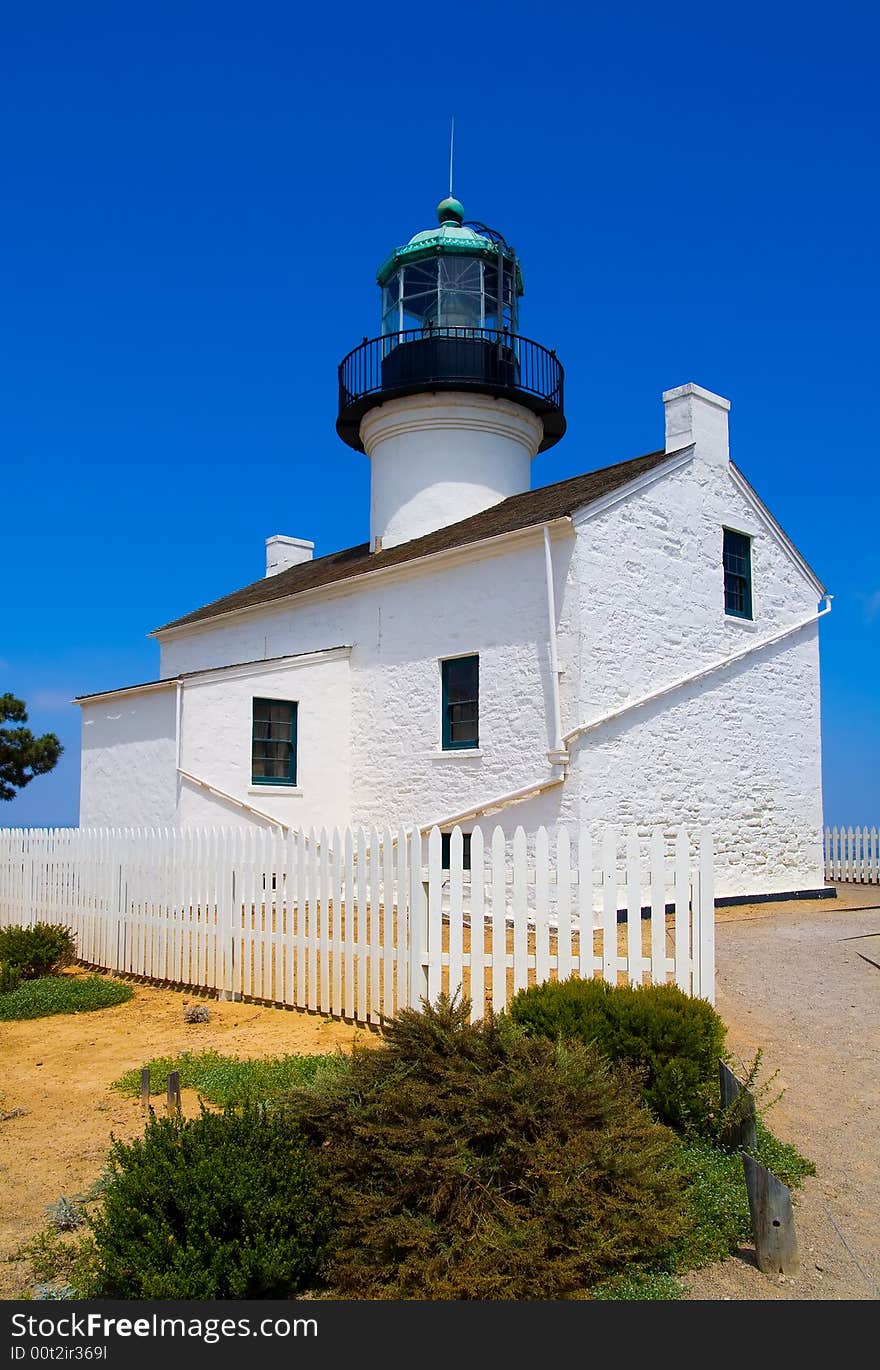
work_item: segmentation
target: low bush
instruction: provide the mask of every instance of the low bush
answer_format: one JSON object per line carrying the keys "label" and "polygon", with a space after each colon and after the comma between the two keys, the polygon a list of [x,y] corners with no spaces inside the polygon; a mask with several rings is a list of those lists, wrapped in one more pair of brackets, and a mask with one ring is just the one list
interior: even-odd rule
{"label": "low bush", "polygon": [[0,995],[10,993],[17,988],[21,981],[21,973],[18,968],[5,961],[0,961]]}
{"label": "low bush", "polygon": [[681,1231],[682,1190],[672,1134],[652,1121],[624,1078],[591,1045],[530,1039],[505,1017],[471,1025],[469,1005],[441,999],[436,1007],[404,1011],[387,1028],[383,1047],[354,1049],[350,1069],[327,1080],[321,1090],[299,1091],[288,1101],[287,1112],[319,1149],[336,1209],[336,1237],[328,1271],[328,1281],[338,1297],[459,1299],[582,1298],[592,1284],[667,1250]]}
{"label": "low bush", "polygon": [[680,1131],[707,1131],[719,1109],[718,1059],[723,1053],[726,1027],[710,1003],[687,995],[674,986],[616,987],[598,979],[572,979],[559,983],[548,983],[518,992],[509,1009],[511,1018],[533,1036],[594,1043],[610,1060],[628,1065],[639,1074],[644,1100],[657,1117]]}
{"label": "low bush", "polygon": [[14,925],[0,928],[0,961],[5,961],[19,970],[22,979],[34,979],[54,974],[73,961],[75,954],[75,937],[72,930],[61,924],[38,923],[29,927]]}
{"label": "low bush", "polygon": [[89,1012],[113,1006],[127,1001],[134,995],[131,986],[94,975],[85,977],[53,976],[40,979],[23,981],[15,991],[0,995],[0,1021],[26,1020],[57,1014]]}
{"label": "low bush", "polygon": [[[194,1088],[203,1099],[220,1107],[226,1107],[273,1099],[288,1093],[295,1088],[312,1084],[321,1075],[347,1069],[347,1058],[338,1053],[327,1055],[287,1055],[282,1057],[242,1059],[221,1055],[214,1051],[183,1053],[177,1057],[156,1058],[145,1064],[150,1070],[152,1094],[165,1093],[168,1073],[179,1071],[181,1087]],[[114,1083],[114,1088],[133,1096],[140,1095],[141,1073],[139,1068],[129,1071]]]}
{"label": "low bush", "polygon": [[92,1223],[99,1264],[96,1294],[118,1298],[196,1299],[289,1297],[312,1281],[323,1260],[330,1230],[329,1204],[316,1185],[316,1165],[298,1131],[279,1114],[252,1106],[237,1112],[205,1113],[195,1120],[170,1119],[150,1120],[143,1138],[129,1143],[115,1141],[110,1158],[111,1179],[104,1192],[102,1214]]}

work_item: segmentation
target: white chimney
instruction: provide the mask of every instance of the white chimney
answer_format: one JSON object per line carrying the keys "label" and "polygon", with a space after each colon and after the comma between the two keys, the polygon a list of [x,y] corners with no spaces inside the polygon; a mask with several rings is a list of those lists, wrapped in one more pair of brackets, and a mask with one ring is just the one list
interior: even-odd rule
{"label": "white chimney", "polygon": [[272,576],[291,567],[312,560],[315,543],[309,541],[283,535],[274,535],[266,539],[266,577]]}
{"label": "white chimney", "polygon": [[729,458],[728,414],[730,409],[730,401],[693,383],[689,383],[663,393],[665,413],[666,451],[672,452],[691,445],[696,445],[696,456],[711,463],[726,464]]}

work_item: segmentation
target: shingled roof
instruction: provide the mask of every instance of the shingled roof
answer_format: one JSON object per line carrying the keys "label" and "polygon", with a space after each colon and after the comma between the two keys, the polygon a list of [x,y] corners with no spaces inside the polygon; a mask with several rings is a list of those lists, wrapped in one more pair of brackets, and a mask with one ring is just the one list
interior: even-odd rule
{"label": "shingled roof", "polygon": [[253,583],[156,629],[156,633],[200,623],[223,614],[260,607],[295,595],[442,552],[566,516],[594,502],[666,461],[672,454],[662,451],[641,456],[510,497],[475,515],[405,543],[371,553],[368,542],[297,565]]}

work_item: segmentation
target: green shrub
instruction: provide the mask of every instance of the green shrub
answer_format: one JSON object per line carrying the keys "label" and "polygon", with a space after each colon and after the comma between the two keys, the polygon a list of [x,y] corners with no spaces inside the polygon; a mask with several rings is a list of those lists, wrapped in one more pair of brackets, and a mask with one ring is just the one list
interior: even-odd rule
{"label": "green shrub", "polygon": [[0,995],[10,993],[17,988],[21,981],[21,973],[18,968],[5,961],[0,961]]}
{"label": "green shrub", "polygon": [[317,1191],[316,1166],[297,1130],[282,1116],[252,1106],[239,1112],[205,1113],[195,1120],[168,1119],[150,1120],[143,1138],[129,1143],[115,1141],[110,1158],[112,1177],[104,1193],[102,1214],[92,1223],[99,1261],[98,1294],[118,1298],[195,1299],[288,1297],[312,1281],[323,1259],[330,1229],[329,1204]]}
{"label": "green shrub", "polygon": [[[269,1100],[311,1083],[326,1073],[347,1069],[347,1058],[339,1053],[324,1055],[288,1055],[281,1057],[242,1059],[221,1055],[213,1050],[197,1053],[183,1053],[177,1057],[156,1058],[147,1063],[150,1073],[152,1094],[164,1094],[170,1071],[179,1071],[181,1087],[194,1088],[203,1099],[222,1107]],[[141,1071],[135,1068],[114,1082],[114,1088],[133,1096],[140,1095]]]}
{"label": "green shrub", "polygon": [[57,1014],[89,1012],[113,1006],[127,1001],[133,996],[133,989],[128,985],[94,975],[85,977],[50,977],[22,982],[16,990],[0,996],[0,1021],[26,1020]]}
{"label": "green shrub", "polygon": [[30,927],[15,925],[0,928],[0,961],[5,961],[18,969],[23,979],[34,979],[54,974],[73,961],[75,954],[75,936],[69,927],[59,924],[37,923]]}
{"label": "green shrub", "polygon": [[718,1060],[723,1052],[726,1028],[709,1002],[686,995],[675,986],[614,987],[601,980],[573,978],[562,983],[548,983],[517,993],[510,1006],[510,1016],[531,1035],[593,1043],[614,1062],[624,1063],[639,1072],[644,1100],[660,1120],[682,1131],[708,1129],[719,1107]]}
{"label": "green shrub", "polygon": [[328,1078],[321,1090],[299,1091],[288,1102],[288,1110],[319,1150],[336,1207],[336,1238],[327,1277],[337,1297],[463,1299],[582,1298],[593,1283],[666,1250],[681,1231],[681,1186],[672,1134],[652,1121],[624,1079],[591,1045],[531,1039],[506,1017],[471,1025],[468,1004],[440,1000],[435,1008],[403,1012],[387,1028],[384,1046],[354,1049],[350,1071]]}

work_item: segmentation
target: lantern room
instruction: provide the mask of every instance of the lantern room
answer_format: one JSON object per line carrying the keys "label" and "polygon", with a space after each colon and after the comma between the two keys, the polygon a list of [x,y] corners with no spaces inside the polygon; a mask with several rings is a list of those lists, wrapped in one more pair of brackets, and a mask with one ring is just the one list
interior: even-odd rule
{"label": "lantern room", "polygon": [[437,208],[438,226],[418,233],[388,256],[376,275],[381,291],[381,334],[365,340],[342,360],[339,370],[339,413],[336,430],[346,443],[363,452],[361,424],[369,410],[394,398],[447,391],[477,392],[521,404],[542,420],[540,451],[554,444],[564,434],[563,371],[555,353],[520,334],[520,301],[523,294],[523,278],[517,254],[501,234],[478,222],[465,222],[462,203],[449,196]]}
{"label": "lantern room", "polygon": [[457,329],[490,329],[518,333],[518,300],[523,292],[522,275],[514,252],[499,235],[463,224],[464,211],[460,202],[449,197],[438,206],[439,228],[418,233],[404,246],[393,252],[378,272],[378,282],[382,289],[382,334],[387,337],[410,330]]}

